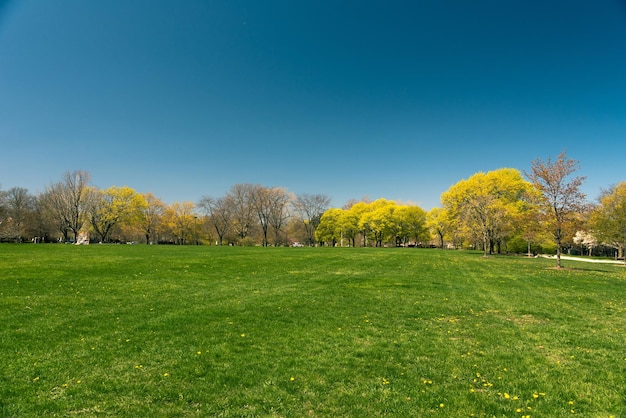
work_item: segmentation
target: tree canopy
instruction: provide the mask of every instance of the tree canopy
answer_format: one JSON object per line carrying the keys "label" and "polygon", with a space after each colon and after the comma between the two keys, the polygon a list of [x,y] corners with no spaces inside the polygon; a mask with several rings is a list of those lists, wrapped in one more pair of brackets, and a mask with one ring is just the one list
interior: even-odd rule
{"label": "tree canopy", "polygon": [[518,170],[510,168],[503,168],[485,173],[481,172],[475,174],[469,178],[458,182],[443,193],[441,199],[444,207],[449,217],[454,219],[470,231],[476,234],[476,238],[481,240],[485,256],[494,252],[494,246],[498,245],[506,237],[512,234],[519,226],[518,221],[526,205],[529,196],[533,193],[531,184],[523,178]]}

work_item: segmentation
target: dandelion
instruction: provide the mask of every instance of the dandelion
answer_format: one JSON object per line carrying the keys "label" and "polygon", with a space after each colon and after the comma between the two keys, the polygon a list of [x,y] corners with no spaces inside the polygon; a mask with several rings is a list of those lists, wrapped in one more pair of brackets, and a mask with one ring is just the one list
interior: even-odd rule
{"label": "dandelion", "polygon": [[507,393],[504,393],[504,397],[505,399],[509,399],[510,397],[511,396]]}
{"label": "dandelion", "polygon": [[390,382],[385,378],[384,377],[382,382],[384,385],[388,385]]}
{"label": "dandelion", "polygon": [[168,374],[167,372],[163,374],[163,377],[169,377],[169,372]]}
{"label": "dandelion", "polygon": [[295,381],[295,377],[291,376],[293,377],[290,377],[290,381]]}
{"label": "dandelion", "polygon": [[199,352],[198,350],[197,355],[201,355],[202,354],[200,350]]}
{"label": "dandelion", "polygon": [[439,407],[442,408],[444,408],[445,404],[444,406],[444,403],[440,403]]}
{"label": "dandelion", "polygon": [[245,337],[245,333],[243,333],[242,332],[241,337]]}

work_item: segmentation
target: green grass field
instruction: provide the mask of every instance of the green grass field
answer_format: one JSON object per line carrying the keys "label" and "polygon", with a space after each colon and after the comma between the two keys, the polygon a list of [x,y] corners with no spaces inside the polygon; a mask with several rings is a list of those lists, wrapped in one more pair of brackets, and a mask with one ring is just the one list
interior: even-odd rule
{"label": "green grass field", "polygon": [[565,261],[566,270],[556,271],[553,260],[483,256],[470,252],[410,249],[304,248],[242,248],[224,247],[20,245],[0,245],[0,415],[14,417],[69,416],[185,417],[189,416],[364,417],[380,416],[503,417],[626,417],[626,268],[618,266]]}

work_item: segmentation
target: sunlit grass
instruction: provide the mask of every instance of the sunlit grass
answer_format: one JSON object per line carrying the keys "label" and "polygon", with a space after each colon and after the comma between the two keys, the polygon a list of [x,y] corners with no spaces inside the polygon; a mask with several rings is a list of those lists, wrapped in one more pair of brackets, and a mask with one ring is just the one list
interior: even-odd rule
{"label": "sunlit grass", "polygon": [[626,300],[626,269],[619,266],[565,262],[568,270],[556,271],[551,260],[504,257],[484,258],[475,253],[417,249],[265,248],[130,246],[0,245],[0,415],[6,416],[364,416],[540,416],[626,416]]}

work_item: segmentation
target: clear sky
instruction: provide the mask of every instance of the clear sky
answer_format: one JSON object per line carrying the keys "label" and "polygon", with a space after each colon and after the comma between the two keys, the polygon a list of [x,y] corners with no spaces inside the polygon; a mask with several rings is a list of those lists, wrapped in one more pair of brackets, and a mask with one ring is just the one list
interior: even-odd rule
{"label": "clear sky", "polygon": [[310,1],[266,0],[62,0],[0,1],[0,188],[24,187],[37,194],[67,171],[82,169],[91,173],[93,184],[101,188],[127,185],[139,192],[152,192],[168,203],[199,200],[203,195],[222,196],[237,182],[285,187],[294,193],[327,194],[335,207],[352,198],[384,198],[419,204],[426,210],[440,205],[439,196],[453,184],[476,173],[509,166],[527,172],[533,159],[555,157],[564,149],[581,164],[580,175],[588,176],[584,189],[592,201],[601,189],[626,179],[626,2],[618,0],[580,1],[510,0]]}

